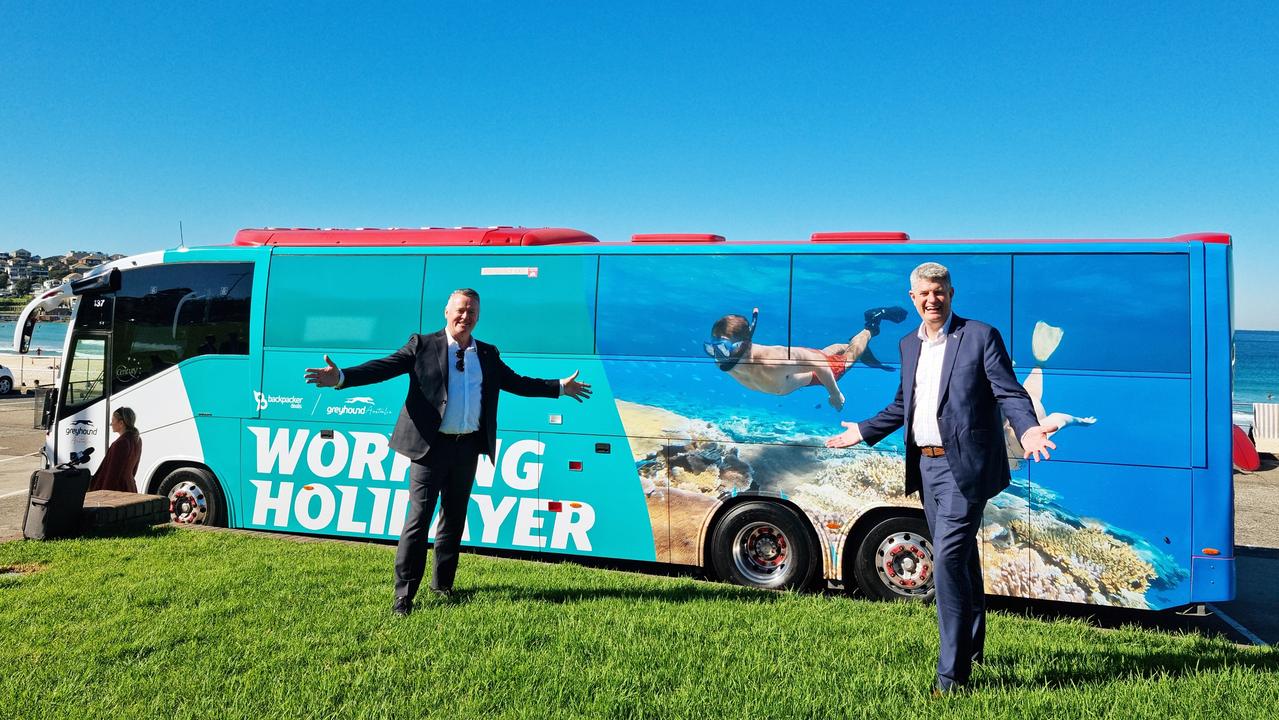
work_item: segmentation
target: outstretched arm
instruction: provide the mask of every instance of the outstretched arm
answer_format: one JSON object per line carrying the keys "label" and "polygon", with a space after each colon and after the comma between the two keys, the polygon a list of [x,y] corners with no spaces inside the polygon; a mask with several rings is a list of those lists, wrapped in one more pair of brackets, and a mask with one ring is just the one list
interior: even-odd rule
{"label": "outstretched arm", "polygon": [[543,397],[554,398],[562,395],[570,397],[580,402],[592,395],[591,385],[577,381],[578,371],[561,380],[532,378],[518,374],[502,361],[496,349],[492,349],[499,377],[499,386],[501,390],[528,397]]}
{"label": "outstretched arm", "polygon": [[371,384],[384,381],[411,371],[413,367],[419,336],[415,334],[398,350],[389,356],[369,361],[347,369],[339,369],[326,353],[324,357],[326,366],[322,368],[307,368],[305,376],[306,382],[323,387],[336,387],[345,388]]}
{"label": "outstretched arm", "polygon": [[1020,438],[1025,458],[1034,457],[1035,461],[1051,458],[1048,449],[1056,449],[1055,445],[1047,436],[1058,428],[1040,426],[1030,396],[1017,380],[1004,344],[998,330],[992,329],[984,350],[983,362],[991,390],[999,405],[1001,410]]}

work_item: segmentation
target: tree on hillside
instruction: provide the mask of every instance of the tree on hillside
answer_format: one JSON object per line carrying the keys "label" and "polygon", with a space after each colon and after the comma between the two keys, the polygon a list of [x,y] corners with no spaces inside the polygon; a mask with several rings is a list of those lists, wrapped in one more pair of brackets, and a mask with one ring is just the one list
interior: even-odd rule
{"label": "tree on hillside", "polygon": [[15,288],[15,294],[22,296],[30,294],[32,290],[32,281],[29,279],[21,279],[14,284]]}
{"label": "tree on hillside", "polygon": [[8,286],[9,282],[9,276],[7,271],[0,271],[0,288]]}

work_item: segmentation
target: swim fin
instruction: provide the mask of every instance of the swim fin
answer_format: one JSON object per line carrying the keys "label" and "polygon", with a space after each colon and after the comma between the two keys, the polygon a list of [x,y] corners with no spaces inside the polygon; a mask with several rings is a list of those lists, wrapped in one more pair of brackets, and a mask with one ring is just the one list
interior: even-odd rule
{"label": "swim fin", "polygon": [[885,319],[895,323],[899,323],[906,319],[907,314],[904,308],[896,306],[869,309],[864,313],[865,325],[865,329],[871,332],[872,337],[878,335],[880,328],[880,322]]}

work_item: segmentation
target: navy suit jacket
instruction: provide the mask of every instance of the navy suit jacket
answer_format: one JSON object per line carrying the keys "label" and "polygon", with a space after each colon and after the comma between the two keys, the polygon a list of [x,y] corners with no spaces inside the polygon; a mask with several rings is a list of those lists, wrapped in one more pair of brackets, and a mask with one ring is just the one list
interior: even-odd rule
{"label": "navy suit jacket", "polygon": [[[1010,359],[999,332],[988,324],[952,315],[941,372],[938,406],[938,423],[950,468],[961,491],[970,501],[977,502],[991,499],[1009,485],[1010,474],[1001,413],[1007,418],[1019,437],[1038,423],[1030,398],[1015,376]],[[915,330],[901,340],[901,378],[895,400],[875,416],[858,424],[863,440],[871,446],[904,425],[907,433],[906,494],[920,491],[922,485],[919,463],[921,453],[912,436],[915,376],[921,351],[921,342]]]}
{"label": "navy suit jacket", "polygon": [[[448,355],[448,339],[444,330],[429,334],[412,334],[404,346],[391,355],[342,370],[343,389],[380,382],[408,373],[410,380],[407,396],[390,439],[389,447],[412,460],[418,460],[425,456],[440,427],[447,399],[448,372],[451,359]],[[502,361],[495,346],[476,339],[476,343],[482,378],[480,426],[485,442],[484,449],[491,459],[496,459],[496,421],[499,393],[504,390],[521,396],[554,398],[560,395],[559,381],[530,378],[517,374]]]}

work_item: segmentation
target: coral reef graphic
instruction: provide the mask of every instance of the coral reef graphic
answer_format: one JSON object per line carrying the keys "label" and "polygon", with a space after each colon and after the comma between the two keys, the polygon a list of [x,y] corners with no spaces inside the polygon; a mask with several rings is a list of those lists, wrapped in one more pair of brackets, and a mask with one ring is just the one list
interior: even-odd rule
{"label": "coral reef graphic", "polygon": [[[675,563],[700,564],[702,534],[708,521],[725,496],[745,491],[786,496],[804,510],[829,546],[840,549],[848,527],[870,508],[885,506],[918,507],[918,498],[904,496],[904,455],[867,449],[829,450],[811,441],[815,438],[794,438],[795,445],[742,442],[723,426],[658,407],[617,400],[617,405],[643,486],[655,532],[656,555]],[[1146,594],[1154,587],[1169,588],[1189,575],[1170,555],[1141,538],[1099,521],[1074,516],[1049,490],[1035,489],[1033,506],[1026,498],[1032,495],[1024,479],[1014,479],[1014,486],[988,503],[982,530],[983,565],[988,592],[1004,595],[1137,608],[1152,607]],[[830,570],[837,573],[839,563],[832,562]]]}

